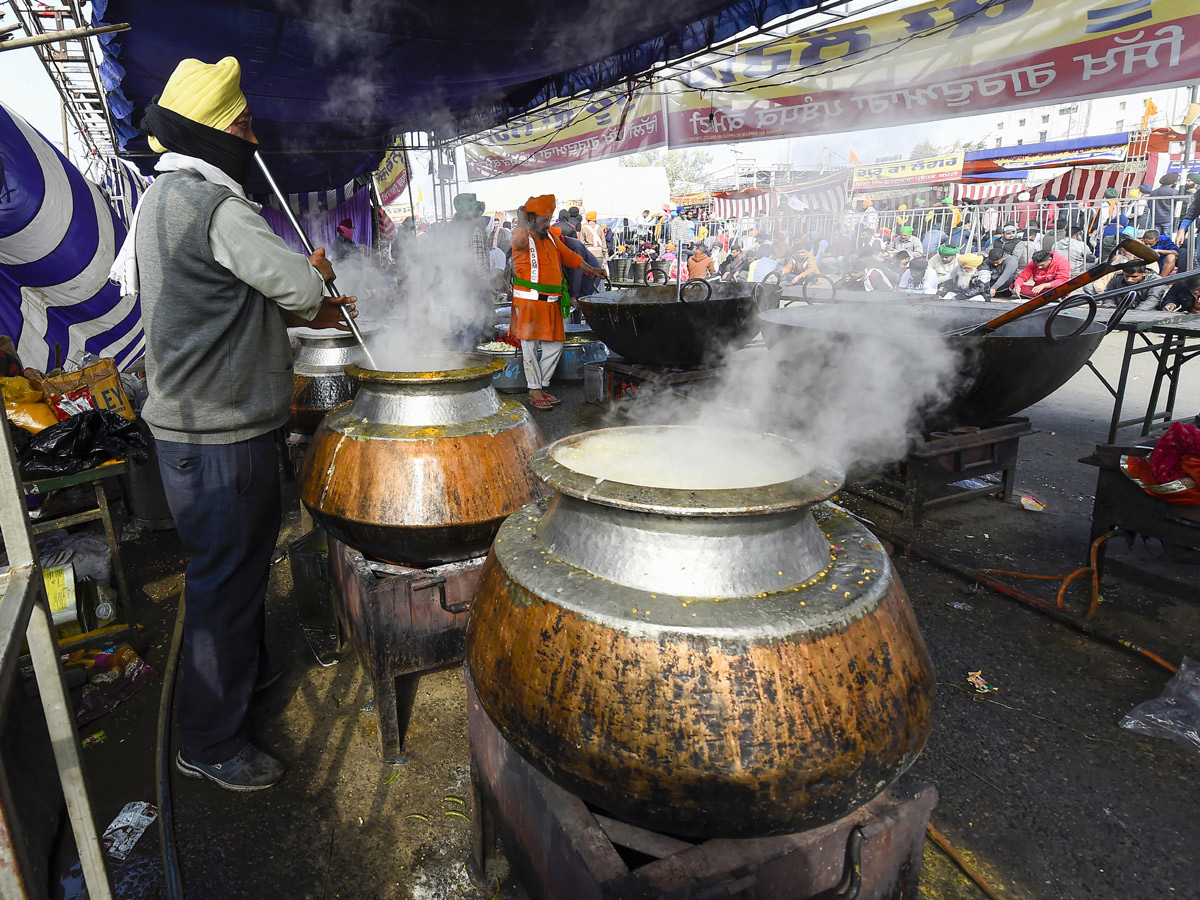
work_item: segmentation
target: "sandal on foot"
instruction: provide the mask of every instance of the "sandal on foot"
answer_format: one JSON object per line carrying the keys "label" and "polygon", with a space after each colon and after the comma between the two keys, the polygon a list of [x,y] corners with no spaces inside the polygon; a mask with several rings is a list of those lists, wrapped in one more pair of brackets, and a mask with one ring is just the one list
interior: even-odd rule
{"label": "sandal on foot", "polygon": [[552,409],[554,405],[547,400],[543,399],[536,400],[531,398],[529,401],[530,406],[538,410],[547,411]]}
{"label": "sandal on foot", "polygon": [[562,402],[560,399],[551,395],[547,393],[544,393],[544,400],[550,404],[551,406],[555,406]]}

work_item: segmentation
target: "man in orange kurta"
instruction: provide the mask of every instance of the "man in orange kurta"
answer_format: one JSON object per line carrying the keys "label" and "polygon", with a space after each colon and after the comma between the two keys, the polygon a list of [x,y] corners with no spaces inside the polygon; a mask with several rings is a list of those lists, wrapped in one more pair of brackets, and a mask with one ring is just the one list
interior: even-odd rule
{"label": "man in orange kurta", "polygon": [[531,405],[545,411],[560,401],[545,391],[560,357],[565,336],[563,312],[560,305],[564,290],[564,268],[581,268],[590,275],[603,276],[604,270],[589,264],[563,243],[560,229],[549,227],[556,203],[553,194],[529,198],[518,214],[518,222],[511,235],[514,286],[510,334],[521,341],[524,368]]}

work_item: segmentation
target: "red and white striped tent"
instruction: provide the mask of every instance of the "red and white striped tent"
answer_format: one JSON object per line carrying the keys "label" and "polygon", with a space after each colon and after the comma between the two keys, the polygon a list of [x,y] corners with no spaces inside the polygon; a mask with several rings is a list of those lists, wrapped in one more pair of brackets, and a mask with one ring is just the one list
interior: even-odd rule
{"label": "red and white striped tent", "polygon": [[713,217],[720,219],[735,219],[745,217],[758,217],[770,215],[775,212],[777,205],[776,195],[772,191],[763,189],[749,189],[741,191],[713,192]]}
{"label": "red and white striped tent", "polygon": [[1068,193],[1073,193],[1080,201],[1099,199],[1108,188],[1127,189],[1139,186],[1140,180],[1126,172],[1079,167],[1061,176],[1032,187],[1022,183],[1006,182],[989,182],[973,184],[955,184],[955,200],[969,199],[1000,204],[1015,202],[1018,193],[1028,190],[1032,200],[1037,201],[1051,195],[1061,200]]}

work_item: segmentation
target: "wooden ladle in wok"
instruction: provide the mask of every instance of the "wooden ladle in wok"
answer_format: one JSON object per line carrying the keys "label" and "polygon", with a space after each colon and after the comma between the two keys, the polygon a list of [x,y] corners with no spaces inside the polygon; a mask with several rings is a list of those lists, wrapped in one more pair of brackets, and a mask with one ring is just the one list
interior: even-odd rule
{"label": "wooden ladle in wok", "polygon": [[[1107,260],[1092,267],[1056,287],[1046,291],[1034,298],[984,323],[956,329],[943,333],[948,336],[967,336],[988,334],[1005,325],[1059,300],[1088,284],[1110,273],[1144,266],[1158,261],[1159,257],[1155,251],[1135,238],[1125,238],[1114,250]],[[1122,263],[1115,262],[1122,250],[1132,255],[1135,259]]]}

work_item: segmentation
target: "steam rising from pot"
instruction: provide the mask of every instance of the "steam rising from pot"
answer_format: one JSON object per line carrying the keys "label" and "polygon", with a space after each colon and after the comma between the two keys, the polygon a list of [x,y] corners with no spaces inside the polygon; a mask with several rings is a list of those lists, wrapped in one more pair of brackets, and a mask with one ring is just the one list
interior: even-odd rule
{"label": "steam rising from pot", "polygon": [[[668,389],[650,397],[644,387],[635,403],[627,404],[629,419],[638,424],[676,424],[720,426],[770,432],[785,436],[811,449],[817,458],[846,472],[871,470],[905,456],[910,438],[925,415],[948,402],[959,372],[959,354],[937,334],[936,324],[917,324],[879,302],[827,307],[821,329],[791,329],[785,347],[740,349],[740,344],[725,349],[726,366],[720,369],[710,390],[685,397]],[[749,447],[696,447],[691,451],[717,468],[746,466],[753,455]]]}

